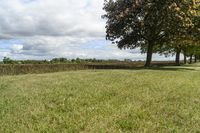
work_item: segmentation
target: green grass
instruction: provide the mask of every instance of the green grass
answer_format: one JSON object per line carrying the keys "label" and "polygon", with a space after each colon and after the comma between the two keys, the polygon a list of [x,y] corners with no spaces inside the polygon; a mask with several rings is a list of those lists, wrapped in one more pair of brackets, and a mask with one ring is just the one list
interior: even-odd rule
{"label": "green grass", "polygon": [[156,132],[165,133],[173,132],[188,133],[200,132],[200,71],[197,64],[196,66],[174,67],[134,70],[94,70],[76,71],[47,74],[38,74],[14,76],[0,76],[0,132],[4,133],[17,132],[23,133],[32,132],[103,132],[143,132],[152,133]]}

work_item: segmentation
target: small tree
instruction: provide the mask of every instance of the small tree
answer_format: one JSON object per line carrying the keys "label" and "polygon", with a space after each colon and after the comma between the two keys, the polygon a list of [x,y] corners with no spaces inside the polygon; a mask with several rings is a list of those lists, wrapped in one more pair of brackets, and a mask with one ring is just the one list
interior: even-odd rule
{"label": "small tree", "polygon": [[7,57],[4,57],[3,62],[5,64],[13,64],[14,61]]}

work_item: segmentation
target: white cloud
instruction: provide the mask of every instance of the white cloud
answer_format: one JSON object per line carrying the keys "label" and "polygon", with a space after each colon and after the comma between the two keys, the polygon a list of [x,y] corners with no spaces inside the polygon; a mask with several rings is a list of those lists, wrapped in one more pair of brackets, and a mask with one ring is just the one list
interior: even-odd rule
{"label": "white cloud", "polygon": [[23,45],[19,44],[14,44],[13,46],[12,44],[11,51],[11,52],[15,54],[16,53],[20,53],[22,51],[23,47]]}
{"label": "white cloud", "polygon": [[[22,40],[23,47],[21,51],[17,50],[17,53],[22,52],[22,54],[31,54],[35,55],[50,54],[56,49],[62,49],[62,47],[75,47],[84,43],[90,40],[100,40],[104,39],[105,33],[105,23],[101,20],[103,0],[83,0],[79,1],[65,0],[0,0],[1,4],[0,5],[0,39],[8,39],[10,38]],[[56,53],[62,53],[62,51],[55,51]],[[12,53],[16,53],[16,51],[12,49]],[[77,53],[77,50],[72,52]],[[16,47],[15,45],[12,47]]]}
{"label": "white cloud", "polygon": [[31,2],[24,2],[24,0],[1,0],[0,11],[0,17],[1,23],[0,27],[2,35],[10,35],[14,37],[22,37],[26,36],[28,37],[37,35],[38,36],[55,36],[88,37],[88,36],[93,37],[100,37],[104,36],[104,22],[100,21],[103,13],[101,9],[103,1],[101,0],[93,0],[89,1],[85,0],[78,1],[66,0],[35,0]]}

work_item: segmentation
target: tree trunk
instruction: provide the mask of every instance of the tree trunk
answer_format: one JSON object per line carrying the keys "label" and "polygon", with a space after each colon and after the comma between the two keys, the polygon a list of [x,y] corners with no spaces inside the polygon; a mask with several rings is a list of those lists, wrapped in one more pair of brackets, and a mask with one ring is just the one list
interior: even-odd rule
{"label": "tree trunk", "polygon": [[182,49],[178,48],[176,50],[176,66],[180,66],[180,56],[181,50]]}
{"label": "tree trunk", "polygon": [[184,54],[184,64],[187,64],[187,57],[185,51]]}
{"label": "tree trunk", "polygon": [[190,55],[190,64],[192,64],[192,59],[193,55]]}
{"label": "tree trunk", "polygon": [[195,63],[197,63],[197,55],[195,55]]}
{"label": "tree trunk", "polygon": [[151,65],[152,58],[153,52],[153,43],[149,42],[147,52],[146,62],[145,67],[150,67]]}

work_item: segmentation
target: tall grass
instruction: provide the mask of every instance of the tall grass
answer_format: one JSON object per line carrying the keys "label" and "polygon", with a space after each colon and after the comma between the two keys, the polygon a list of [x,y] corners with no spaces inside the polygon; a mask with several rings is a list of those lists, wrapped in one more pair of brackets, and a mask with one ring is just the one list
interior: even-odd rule
{"label": "tall grass", "polygon": [[43,64],[39,65],[33,64],[35,65],[0,65],[0,75],[15,75],[22,74],[43,73],[47,73],[56,72],[72,70],[80,70],[87,69],[88,67],[84,65],[76,64]]}
{"label": "tall grass", "polygon": [[[115,63],[91,63],[67,64],[30,64],[22,65],[16,64],[4,65],[0,64],[0,75],[11,75],[28,74],[32,74],[47,73],[58,72],[75,70],[79,70],[96,69],[131,69],[141,67],[144,65],[144,62],[117,62]],[[154,65],[162,66],[163,65],[174,65],[174,62],[153,62]]]}

